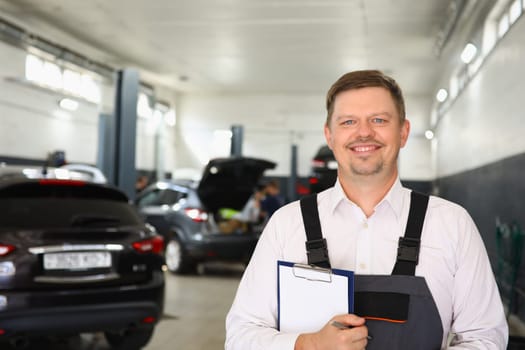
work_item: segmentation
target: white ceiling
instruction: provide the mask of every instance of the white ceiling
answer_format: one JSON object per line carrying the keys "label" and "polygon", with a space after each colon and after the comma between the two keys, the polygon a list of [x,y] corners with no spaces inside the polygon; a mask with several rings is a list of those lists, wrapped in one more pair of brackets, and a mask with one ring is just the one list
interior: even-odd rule
{"label": "white ceiling", "polygon": [[116,68],[131,66],[140,68],[144,79],[153,84],[161,84],[182,91],[217,91],[237,93],[324,93],[334,80],[346,71],[365,68],[378,68],[394,76],[408,95],[429,96],[434,94],[442,63],[433,52],[439,31],[447,21],[447,9],[451,0],[150,0],[0,0],[0,16],[15,23],[32,32],[100,62]]}

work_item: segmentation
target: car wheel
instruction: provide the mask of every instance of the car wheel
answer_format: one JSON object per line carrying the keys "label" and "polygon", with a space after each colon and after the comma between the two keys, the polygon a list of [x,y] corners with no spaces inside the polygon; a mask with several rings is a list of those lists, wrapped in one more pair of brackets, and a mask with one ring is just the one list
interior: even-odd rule
{"label": "car wheel", "polygon": [[179,238],[171,237],[166,245],[165,254],[165,260],[169,271],[173,273],[179,274],[187,272],[191,270],[194,266],[189,260],[184,251],[184,248],[180,242]]}
{"label": "car wheel", "polygon": [[154,332],[154,328],[133,328],[135,329],[130,329],[120,332],[105,332],[104,334],[106,339],[109,344],[113,349],[124,350],[138,350],[145,346],[150,340]]}

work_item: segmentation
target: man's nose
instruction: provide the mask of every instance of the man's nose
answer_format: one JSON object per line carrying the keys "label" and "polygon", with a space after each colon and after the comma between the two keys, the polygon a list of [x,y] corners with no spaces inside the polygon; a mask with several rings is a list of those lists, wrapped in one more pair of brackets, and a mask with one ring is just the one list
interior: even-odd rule
{"label": "man's nose", "polygon": [[367,137],[373,135],[374,131],[373,127],[370,123],[369,121],[362,121],[364,122],[360,122],[358,126],[358,130],[357,130],[360,137]]}

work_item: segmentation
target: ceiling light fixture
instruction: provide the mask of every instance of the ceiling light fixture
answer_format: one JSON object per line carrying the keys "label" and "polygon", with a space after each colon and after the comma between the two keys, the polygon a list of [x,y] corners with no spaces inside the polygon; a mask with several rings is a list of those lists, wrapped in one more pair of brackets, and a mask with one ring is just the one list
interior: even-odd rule
{"label": "ceiling light fixture", "polygon": [[476,55],[477,53],[477,48],[474,44],[470,43],[468,43],[463,50],[460,57],[463,62],[467,64],[471,62]]}
{"label": "ceiling light fixture", "polygon": [[436,95],[436,97],[437,101],[442,102],[443,102],[447,99],[448,95],[448,93],[446,89],[440,88],[442,89],[439,89]]}
{"label": "ceiling light fixture", "polygon": [[426,130],[425,132],[425,136],[428,140],[432,140],[434,137],[434,133],[433,131],[429,129],[430,130]]}
{"label": "ceiling light fixture", "polygon": [[78,109],[79,105],[80,104],[76,101],[72,99],[68,98],[64,98],[59,101],[59,106],[64,109],[70,111],[75,111]]}

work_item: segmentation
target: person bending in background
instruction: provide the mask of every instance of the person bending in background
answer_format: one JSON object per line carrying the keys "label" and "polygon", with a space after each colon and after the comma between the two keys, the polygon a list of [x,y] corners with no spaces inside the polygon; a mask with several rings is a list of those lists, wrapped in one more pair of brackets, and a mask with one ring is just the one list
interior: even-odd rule
{"label": "person bending in background", "polygon": [[280,193],[280,187],[277,181],[271,179],[266,185],[264,191],[265,194],[263,199],[261,201],[261,211],[262,215],[265,220],[269,219],[274,213],[279,208],[284,205],[284,200]]}
{"label": "person bending in background", "polygon": [[[397,165],[400,148],[405,147],[411,126],[405,116],[405,107],[402,92],[395,80],[376,70],[348,72],[334,83],[327,94],[327,116],[324,128],[325,138],[338,163],[338,177],[334,186],[307,200],[295,201],[277,210],[267,224],[241,280],[234,301],[226,319],[226,350],[378,349],[420,350],[439,349],[505,349],[508,341],[508,329],[501,300],[484,244],[473,221],[465,209],[444,199],[414,193],[401,185]],[[286,333],[278,331],[277,260],[330,266],[355,272],[355,290],[366,296],[376,295],[367,305],[356,297],[354,304],[355,314],[334,315],[315,333]],[[325,238],[326,255],[307,254],[305,242],[311,240],[313,229],[303,219],[301,207],[307,208],[306,212],[320,217],[320,236]],[[383,299],[389,296],[405,296],[406,304],[388,303]],[[397,310],[406,315],[401,319],[389,317]],[[342,329],[332,325],[333,320],[349,327]],[[369,332],[374,338],[367,340]]]}

